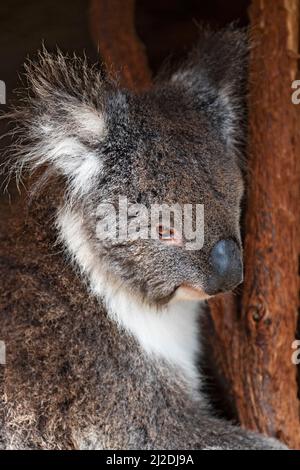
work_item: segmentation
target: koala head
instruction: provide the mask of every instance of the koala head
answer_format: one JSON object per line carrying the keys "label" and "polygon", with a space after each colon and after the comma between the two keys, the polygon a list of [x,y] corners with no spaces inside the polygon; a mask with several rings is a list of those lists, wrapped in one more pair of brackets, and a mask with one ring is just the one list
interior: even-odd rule
{"label": "koala head", "polygon": [[[85,60],[41,52],[38,62],[27,65],[27,75],[30,93],[23,106],[15,111],[19,135],[16,164],[32,169],[41,167],[63,179],[64,192],[61,206],[80,215],[80,219],[96,263],[122,286],[151,303],[167,302],[181,292],[205,298],[233,288],[242,281],[242,252],[239,223],[243,186],[239,146],[244,136],[245,93],[247,52],[246,38],[243,32],[228,29],[221,32],[204,34],[186,62],[176,71],[161,79],[148,91],[138,94],[119,88],[117,84],[106,78],[94,67],[89,67]],[[170,218],[170,224],[164,225],[158,218],[153,230],[153,220],[144,219],[147,229],[157,231],[157,237],[114,237],[109,231],[105,237],[98,237],[97,228],[104,220],[120,231],[120,197],[128,201],[128,223],[134,226],[143,209],[163,204],[176,207],[172,215],[187,205],[202,205],[203,211],[201,221],[197,220],[195,210],[190,217],[194,228],[202,222],[204,238],[201,249],[186,249],[187,239]],[[52,189],[45,185],[45,191]]]}

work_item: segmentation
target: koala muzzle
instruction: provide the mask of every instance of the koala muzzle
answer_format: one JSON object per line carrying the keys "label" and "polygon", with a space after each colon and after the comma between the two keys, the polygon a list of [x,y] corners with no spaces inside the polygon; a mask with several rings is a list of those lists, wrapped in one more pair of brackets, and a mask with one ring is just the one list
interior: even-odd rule
{"label": "koala muzzle", "polygon": [[226,240],[221,240],[214,245],[211,251],[209,260],[212,269],[212,273],[206,285],[205,292],[210,295],[214,295],[218,293],[228,291],[233,289],[243,281],[243,271],[242,252],[235,241],[228,239]]}

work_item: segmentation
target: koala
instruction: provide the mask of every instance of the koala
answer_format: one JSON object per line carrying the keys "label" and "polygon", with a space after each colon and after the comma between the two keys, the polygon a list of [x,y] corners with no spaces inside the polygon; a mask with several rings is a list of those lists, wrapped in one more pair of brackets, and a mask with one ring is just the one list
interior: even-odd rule
{"label": "koala", "polygon": [[[6,365],[2,367],[0,397],[0,447],[8,449],[165,449],[285,449],[279,441],[243,429],[217,417],[203,390],[205,382],[197,366],[202,350],[199,318],[204,315],[206,299],[236,287],[243,279],[242,250],[240,230],[240,204],[243,193],[242,150],[245,137],[245,111],[248,45],[245,32],[229,28],[218,32],[205,32],[188,58],[177,70],[162,75],[151,89],[137,94],[119,87],[117,83],[83,59],[42,51],[37,62],[26,63],[27,84],[23,100],[10,116],[15,121],[9,162],[10,170],[18,175],[29,173],[30,204],[23,197],[12,206],[1,229],[0,339],[6,344]],[[156,204],[204,205],[204,239],[202,249],[186,250],[187,239],[173,225],[156,225],[157,237],[116,238],[109,232],[102,239],[97,233],[98,223],[104,220],[98,205],[117,208],[120,194],[133,204],[149,208]],[[129,216],[132,224],[139,211]]]}

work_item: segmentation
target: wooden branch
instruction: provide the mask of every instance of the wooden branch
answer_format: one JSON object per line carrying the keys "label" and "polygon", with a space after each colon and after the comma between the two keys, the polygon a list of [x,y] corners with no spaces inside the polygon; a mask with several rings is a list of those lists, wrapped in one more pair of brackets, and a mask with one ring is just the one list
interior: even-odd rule
{"label": "wooden branch", "polygon": [[295,337],[298,303],[298,261],[300,185],[299,110],[291,101],[291,84],[297,74],[297,60],[289,55],[288,51],[298,52],[299,0],[254,0],[250,12],[251,23],[257,26],[254,32],[254,42],[258,45],[252,50],[251,61],[250,127],[250,169],[251,175],[248,205],[245,248],[246,268],[242,318],[244,331],[243,355],[254,359],[243,372],[243,386],[247,394],[243,404],[239,404],[241,421],[247,426],[277,435],[293,447],[300,447],[299,403],[297,399],[296,369],[291,360],[291,344]]}
{"label": "wooden branch", "polygon": [[148,88],[151,84],[151,75],[144,47],[137,36],[134,23],[135,13],[135,0],[91,0],[90,23],[93,38],[99,49],[101,57],[109,72],[114,76],[119,74],[120,84],[124,87],[138,91]]}

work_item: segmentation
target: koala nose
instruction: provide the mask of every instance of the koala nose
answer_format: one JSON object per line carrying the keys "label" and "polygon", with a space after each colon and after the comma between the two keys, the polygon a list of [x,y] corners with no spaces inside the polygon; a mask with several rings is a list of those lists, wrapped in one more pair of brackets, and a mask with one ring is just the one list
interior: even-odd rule
{"label": "koala nose", "polygon": [[243,267],[241,251],[237,244],[233,240],[227,239],[229,240],[221,240],[215,244],[210,253],[210,262],[213,272],[211,276],[208,280],[207,285],[205,290],[207,294],[212,295],[226,291],[231,290],[243,281]]}

